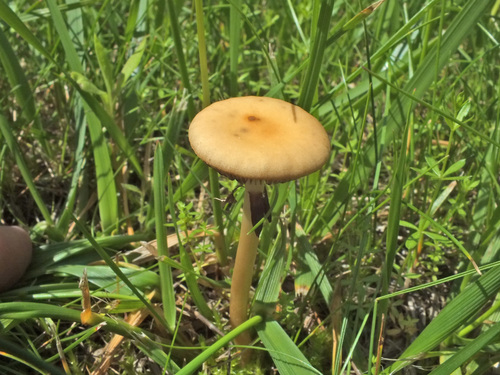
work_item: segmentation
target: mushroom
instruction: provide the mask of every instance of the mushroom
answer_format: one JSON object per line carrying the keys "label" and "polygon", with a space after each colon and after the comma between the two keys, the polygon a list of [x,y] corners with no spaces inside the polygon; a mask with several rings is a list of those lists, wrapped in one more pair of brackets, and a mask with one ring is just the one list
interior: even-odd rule
{"label": "mushroom", "polygon": [[[228,99],[213,103],[198,113],[192,121],[189,128],[189,142],[198,157],[222,174],[237,180],[245,185],[245,190],[240,237],[237,250],[231,285],[230,306],[230,323],[234,329],[248,319],[249,294],[257,252],[259,229],[252,230],[265,215],[269,208],[264,184],[290,181],[319,170],[326,161],[330,153],[330,141],[324,128],[316,118],[301,108],[285,101],[273,98],[249,96]],[[235,339],[237,345],[248,345],[252,342],[250,333],[246,330]]]}
{"label": "mushroom", "polygon": [[19,281],[24,274],[31,261],[32,255],[32,244],[28,233],[23,229],[17,226],[0,226],[0,292],[3,292],[9,289]]}

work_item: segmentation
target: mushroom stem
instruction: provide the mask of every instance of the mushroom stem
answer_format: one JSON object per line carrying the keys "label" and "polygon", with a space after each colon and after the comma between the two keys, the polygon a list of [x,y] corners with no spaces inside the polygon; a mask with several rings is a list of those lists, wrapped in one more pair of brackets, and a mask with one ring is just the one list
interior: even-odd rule
{"label": "mushroom stem", "polygon": [[[248,313],[249,295],[259,240],[254,230],[250,233],[253,227],[252,220],[251,205],[250,201],[252,195],[258,195],[262,196],[265,186],[264,181],[250,181],[245,184],[245,190],[240,237],[236,256],[231,285],[230,310],[230,323],[234,329],[248,319]],[[234,339],[237,345],[250,345],[252,340],[251,335],[249,331],[245,331]]]}

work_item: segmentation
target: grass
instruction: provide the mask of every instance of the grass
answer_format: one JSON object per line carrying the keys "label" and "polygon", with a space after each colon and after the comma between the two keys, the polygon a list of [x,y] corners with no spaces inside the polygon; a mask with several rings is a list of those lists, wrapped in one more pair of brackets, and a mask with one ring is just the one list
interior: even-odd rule
{"label": "grass", "polygon": [[[86,1],[0,2],[0,203],[2,224],[16,224],[28,229],[35,246],[33,262],[18,286],[0,295],[0,372],[7,374],[39,373],[172,373],[389,374],[398,372],[444,374],[487,374],[499,365],[500,217],[499,153],[500,89],[497,0],[353,3],[344,1],[284,2],[105,2]],[[242,192],[237,183],[208,169],[191,151],[186,135],[190,119],[212,101],[243,95],[268,95],[296,103],[319,118],[332,140],[332,154],[324,169],[301,180],[268,187],[273,219],[262,230],[254,280],[253,317],[232,332],[228,324],[231,260],[236,249]],[[253,331],[254,361],[246,369],[239,366],[242,349],[231,342],[244,328]]]}

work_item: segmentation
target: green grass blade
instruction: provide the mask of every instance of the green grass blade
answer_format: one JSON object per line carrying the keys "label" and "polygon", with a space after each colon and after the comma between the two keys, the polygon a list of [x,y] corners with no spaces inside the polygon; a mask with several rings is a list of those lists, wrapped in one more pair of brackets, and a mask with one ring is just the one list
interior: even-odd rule
{"label": "green grass blade", "polygon": [[[392,179],[391,188],[389,216],[388,219],[386,237],[386,253],[384,265],[382,271],[382,295],[387,294],[391,280],[394,263],[398,247],[398,239],[400,228],[401,209],[402,205],[403,187],[405,183],[405,176],[408,172],[407,165],[407,139],[408,129],[404,128],[399,155],[395,165],[396,171]],[[386,315],[388,305],[387,301],[385,300],[380,302],[379,315]]]}
{"label": "green grass blade", "polygon": [[486,346],[493,342],[494,340],[498,340],[498,336],[500,335],[500,323],[496,323],[478,337],[470,342],[430,373],[428,375],[448,375],[453,373],[457,369],[468,361],[482,350]]}
{"label": "green grass blade", "polygon": [[316,96],[323,58],[330,28],[330,22],[332,14],[334,0],[326,0],[321,2],[321,8],[318,23],[309,58],[309,63],[307,68],[299,98],[298,105],[307,111],[309,111],[312,105],[315,94]]}
{"label": "green grass blade", "polygon": [[292,0],[287,0],[287,1],[286,5],[291,16],[293,20],[294,27],[296,28],[302,42],[305,46],[308,46],[308,41],[306,37],[305,36],[297,16],[297,14],[291,1]]}
{"label": "green grass blade", "polygon": [[33,34],[26,26],[21,20],[10,8],[4,1],[5,0],[0,0],[0,18],[2,19],[10,26],[25,40],[33,47],[40,52],[43,56],[56,65],[57,65],[50,52],[46,50],[42,43]]}
{"label": "green grass blade", "polygon": [[193,99],[191,95],[192,92],[191,85],[186,62],[180,30],[176,9],[176,3],[172,0],[166,0],[167,10],[169,18],[171,31],[175,49],[178,61],[177,65],[180,71],[181,79],[183,85],[189,94],[188,101],[188,117],[191,119],[195,116],[195,109]]}
{"label": "green grass blade", "polygon": [[149,41],[148,38],[144,38],[141,42],[137,47],[134,52],[127,60],[121,70],[121,74],[123,75],[123,79],[121,83],[123,87],[124,86],[134,71],[138,68],[143,56]]}
{"label": "green grass blade", "polygon": [[183,199],[187,193],[199,185],[206,180],[209,175],[209,167],[202,161],[199,158],[190,168],[190,172],[182,182],[179,188],[175,191],[174,196],[174,201],[179,201]]}
{"label": "green grass blade", "polygon": [[429,221],[431,225],[437,229],[442,232],[454,243],[467,258],[471,263],[475,269],[478,274],[482,274],[478,267],[474,260],[470,254],[465,248],[460,241],[456,239],[456,237],[452,235],[449,231],[431,217],[411,204],[406,202],[406,205],[428,221]]}
{"label": "green grass blade", "polygon": [[33,354],[25,348],[19,346],[10,341],[5,339],[0,336],[0,356],[6,356],[11,357],[25,364],[30,367],[34,370],[38,371],[42,374],[46,374],[65,375],[66,373],[59,368],[45,361],[38,356]]}
{"label": "green grass blade", "polygon": [[86,228],[78,219],[74,217],[75,224],[82,233],[86,238],[95,250],[105,262],[113,271],[124,283],[139,299],[150,312],[152,316],[153,316],[166,327],[168,327],[166,320],[156,311],[149,301],[147,301],[143,295],[128,278],[115,263],[113,260],[99,244],[91,235]]}
{"label": "green grass blade", "polygon": [[316,282],[324,299],[329,307],[333,296],[333,289],[328,278],[325,273],[324,267],[319,260],[304,231],[300,228],[296,228],[297,244],[298,259],[301,269],[296,279],[296,288],[304,288],[304,290],[308,290]]}
{"label": "green grass blade", "polygon": [[40,195],[32,177],[29,169],[25,161],[22,153],[17,143],[6,118],[0,114],[0,131],[9,149],[13,155],[16,161],[16,163],[33,198],[44,219],[49,226],[55,226],[50,213],[45,205],[43,198]]}
{"label": "green grass blade", "polygon": [[96,54],[97,59],[106,88],[107,93],[111,104],[113,103],[111,99],[114,97],[115,85],[115,80],[111,63],[110,57],[108,52],[102,44],[96,33],[94,36],[94,46]]}
{"label": "green grass blade", "polygon": [[272,313],[278,300],[279,295],[283,278],[286,271],[286,245],[287,241],[286,234],[286,228],[282,225],[278,231],[277,235],[274,239],[274,243],[272,248],[267,257],[266,262],[255,293],[255,301],[254,310],[263,315]]}
{"label": "green grass blade", "polygon": [[171,267],[161,259],[170,257],[169,256],[165,223],[166,209],[165,198],[165,175],[163,163],[163,155],[161,147],[157,145],[154,160],[153,188],[154,194],[154,204],[156,231],[157,247],[159,259],[158,263],[160,275],[161,293],[165,319],[167,323],[167,327],[172,333],[175,329],[176,321],[176,316],[175,291],[173,287],[173,277]]}
{"label": "green grass blade", "polygon": [[[58,319],[63,321],[81,324],[81,311],[74,309],[67,308],[44,303],[26,302],[10,302],[6,303],[0,303],[0,329],[2,320],[7,319],[16,319],[20,320],[46,318]],[[164,366],[167,360],[166,354],[162,350],[162,346],[155,342],[156,337],[154,334],[139,327],[132,326],[124,321],[115,317],[110,318],[103,314],[94,313],[95,326],[94,330],[99,327],[104,330],[118,334],[128,338],[134,340],[141,349],[153,354],[151,358],[155,359],[159,365]],[[180,368],[169,359],[169,368],[176,369]]]}
{"label": "green grass blade", "polygon": [[21,66],[9,42],[5,36],[4,32],[0,29],[0,60],[7,78],[21,110],[21,114],[25,119],[27,123],[34,121],[35,125],[33,132],[39,133],[35,136],[39,141],[44,151],[49,159],[53,159],[53,152],[47,141],[47,135],[42,125],[35,103],[33,92]]}
{"label": "green grass blade", "polygon": [[[113,170],[107,144],[104,139],[104,135],[99,121],[95,115],[86,107],[87,118],[89,131],[93,147],[96,172],[99,210],[102,227],[104,231],[115,229],[118,222],[118,210],[117,191],[115,183]],[[47,4],[50,10],[50,13],[64,49],[66,61],[72,70],[83,75],[84,70],[70,36],[62,15],[54,0],[47,0]]]}
{"label": "green grass blade", "polygon": [[[183,244],[177,224],[175,228],[178,240],[181,263],[186,271],[184,275],[187,285],[192,298],[195,304],[203,315],[208,319],[213,320],[213,314],[201,292],[198,283],[198,276],[193,267],[191,258]],[[168,176],[168,202],[170,214],[174,223],[177,223],[177,216],[175,210],[175,202],[173,198],[173,188],[170,176]]]}
{"label": "green grass blade", "polygon": [[[215,245],[216,255],[220,265],[227,266],[227,254],[225,237],[224,232],[224,223],[222,217],[222,208],[220,200],[219,184],[218,173],[210,167],[209,174],[211,200],[214,213],[214,219],[220,240]],[[205,28],[204,24],[202,0],[195,0],[196,12],[198,43],[198,48],[200,64],[200,71],[202,87],[202,96],[203,94],[202,104],[203,108],[207,107],[210,103],[210,95],[209,76],[208,63],[205,38]],[[231,12],[233,12],[233,5],[231,5]]]}
{"label": "green grass blade", "polygon": [[140,10],[141,2],[140,0],[134,0],[130,2],[130,6],[128,14],[127,21],[124,33],[124,45],[128,45],[132,39],[137,27],[137,32],[143,32],[144,23],[145,19],[144,14],[140,14]]}
{"label": "green grass blade", "polygon": [[200,72],[202,88],[202,104],[203,108],[210,104],[210,93],[209,80],[208,67],[207,50],[205,36],[204,16],[203,9],[203,4],[202,0],[195,0],[196,14],[197,33],[198,39],[198,51],[200,67]]}
{"label": "green grass blade", "polygon": [[65,57],[68,64],[72,70],[77,72],[84,75],[84,70],[80,61],[80,59],[77,53],[74,45],[59,8],[54,0],[47,0],[47,4],[55,27],[57,31],[65,52]]}
{"label": "green grass blade", "polygon": [[[80,180],[84,171],[85,161],[85,155],[84,151],[86,144],[86,119],[82,102],[81,100],[76,100],[73,109],[75,128],[74,145],[73,143],[74,151],[73,156],[74,164],[71,182],[68,192],[68,195],[62,212],[57,223],[57,228],[63,233],[67,233],[79,191]],[[78,7],[67,12],[68,25],[71,25],[71,31],[74,36],[75,43],[82,45],[84,44],[84,28],[82,18],[82,10]],[[67,3],[73,3],[78,0],[71,0]]]}
{"label": "green grass blade", "polygon": [[84,153],[86,137],[85,115],[83,111],[82,102],[77,102],[74,107],[75,123],[74,159],[74,167],[70,186],[68,190],[68,195],[62,212],[57,223],[57,227],[63,234],[67,233],[72,216],[78,193],[80,181],[84,169],[85,161],[85,157]]}
{"label": "green grass blade", "polygon": [[[414,97],[420,99],[433,83],[436,77],[436,69],[442,69],[448,61],[451,54],[458,48],[460,44],[470,33],[474,28],[479,19],[490,2],[484,1],[468,0],[461,10],[453,20],[442,37],[439,54],[436,45],[432,48],[415,71],[413,76],[404,86],[402,91],[412,93]],[[345,196],[349,190],[350,181],[354,176],[354,186],[359,186],[366,182],[375,163],[375,146],[372,138],[364,148],[363,163],[359,168],[348,173],[342,178],[332,200],[322,209],[322,215],[328,223],[322,228],[331,228],[335,223],[339,205],[343,205],[345,201]],[[399,134],[401,125],[405,123],[405,117],[415,102],[407,97],[402,97],[397,105],[392,105],[388,115],[379,126],[378,135],[379,142],[386,145],[391,144],[395,135]],[[327,230],[320,228],[324,223],[318,223],[313,230],[326,234]],[[379,158],[383,155],[378,152]]]}
{"label": "green grass blade", "polygon": [[[134,294],[130,288],[122,282],[118,281],[116,275],[111,268],[107,266],[99,265],[94,266],[90,265],[64,265],[52,268],[50,272],[62,272],[80,278],[86,270],[86,272],[89,282],[111,293],[119,293],[124,295],[133,296]],[[120,269],[127,278],[132,282],[134,286],[140,290],[152,289],[159,286],[159,277],[155,272],[141,268],[132,268],[120,267]]]}
{"label": "green grass blade", "polygon": [[[73,260],[93,250],[90,242],[85,239],[66,242],[57,242],[39,246],[33,258],[31,266],[26,275],[30,278],[40,276],[46,273],[48,268],[55,265],[67,263],[69,258],[75,257]],[[146,240],[148,237],[143,234],[130,236],[126,235],[101,236],[94,239],[101,247],[122,248],[127,246],[134,242]]]}
{"label": "green grass blade", "polygon": [[254,316],[236,328],[231,331],[213,344],[194,359],[184,366],[176,375],[189,375],[195,373],[196,370],[203,365],[203,363],[216,353],[218,351],[226,346],[236,337],[242,332],[252,328],[263,321],[262,317],[258,316]]}
{"label": "green grass blade", "polygon": [[229,92],[231,97],[237,96],[239,91],[238,84],[238,65],[240,57],[240,48],[241,18],[241,0],[232,0],[230,3],[230,8],[229,43],[229,52],[230,64],[229,75],[230,83]]}
{"label": "green grass blade", "polygon": [[259,337],[272,358],[278,370],[281,375],[309,375],[313,374],[317,375],[321,373],[312,366],[307,359],[279,324],[275,321],[265,321],[257,326],[257,330]]}
{"label": "green grass blade", "polygon": [[81,311],[64,307],[62,307],[44,303],[26,302],[8,302],[4,303],[0,303],[0,319],[21,319],[40,318],[47,317],[79,323],[81,321],[80,316]]}
{"label": "green grass blade", "polygon": [[94,159],[97,182],[97,188],[99,211],[102,226],[102,230],[106,232],[116,229],[118,222],[118,209],[117,190],[114,178],[114,174],[111,162],[108,146],[105,141],[100,122],[93,113],[88,112],[87,117],[90,136],[93,148]]}
{"label": "green grass blade", "polygon": [[[73,79],[69,79],[69,81],[79,93],[84,100],[88,108],[92,111],[91,115],[96,118],[101,134],[102,130],[101,123],[106,129],[112,138],[123,153],[126,159],[140,178],[143,178],[143,174],[142,167],[137,158],[136,151],[130,144],[119,127],[118,126],[115,121],[110,115],[94,97],[79,86]],[[92,128],[89,123],[89,131]]]}
{"label": "green grass blade", "polygon": [[481,310],[490,298],[494,296],[500,289],[500,266],[496,266],[483,275],[451,301],[439,314],[424,330],[403,353],[395,363],[383,373],[388,374],[398,372],[412,362],[418,359],[427,352],[435,348],[446,339],[462,325]]}
{"label": "green grass blade", "polygon": [[426,107],[445,118],[469,131],[475,135],[492,144],[498,148],[500,148],[500,144],[494,139],[485,135],[471,126],[457,118],[456,118],[434,106],[403,90],[398,88],[398,87],[387,80],[380,75],[373,72],[367,69],[366,70],[373,76],[399,93],[410,99],[414,102],[422,105]]}

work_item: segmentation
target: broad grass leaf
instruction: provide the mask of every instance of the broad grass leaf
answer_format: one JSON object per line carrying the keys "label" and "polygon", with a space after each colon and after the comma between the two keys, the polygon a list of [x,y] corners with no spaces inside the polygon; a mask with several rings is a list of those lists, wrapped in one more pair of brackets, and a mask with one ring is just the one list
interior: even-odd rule
{"label": "broad grass leaf", "polygon": [[[82,276],[84,269],[86,269],[89,282],[111,293],[119,293],[132,296],[134,294],[131,289],[120,280],[112,269],[105,265],[99,266],[69,265],[61,266],[51,269],[51,271],[69,274],[79,278]],[[160,277],[154,272],[140,268],[136,268],[120,267],[120,269],[134,285],[139,290],[143,291],[157,287],[160,285]]]}
{"label": "broad grass leaf", "polygon": [[278,370],[281,375],[317,375],[322,373],[313,367],[288,335],[276,321],[265,321],[256,327],[259,337],[271,356]]}

